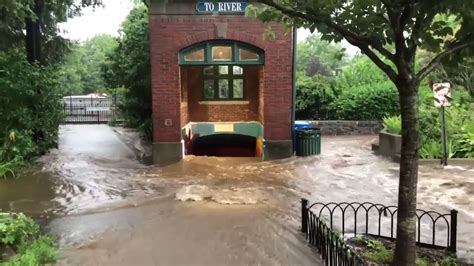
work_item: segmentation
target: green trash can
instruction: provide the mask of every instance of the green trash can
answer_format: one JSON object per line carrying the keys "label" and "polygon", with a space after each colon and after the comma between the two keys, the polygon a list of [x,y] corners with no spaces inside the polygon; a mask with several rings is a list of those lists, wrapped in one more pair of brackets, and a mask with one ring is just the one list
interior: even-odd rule
{"label": "green trash can", "polygon": [[296,156],[306,156],[319,155],[321,152],[321,134],[319,129],[300,129],[296,131]]}

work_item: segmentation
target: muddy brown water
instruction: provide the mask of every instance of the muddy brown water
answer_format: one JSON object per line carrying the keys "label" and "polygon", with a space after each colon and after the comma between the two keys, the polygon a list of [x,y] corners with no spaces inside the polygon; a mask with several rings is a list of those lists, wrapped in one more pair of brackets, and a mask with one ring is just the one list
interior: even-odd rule
{"label": "muddy brown water", "polygon": [[[60,264],[89,265],[307,265],[320,264],[318,255],[306,245],[299,231],[299,199],[304,196],[312,201],[368,201],[391,205],[396,204],[398,166],[371,153],[370,144],[377,136],[347,137],[323,137],[322,156],[307,158],[294,158],[271,162],[261,162],[246,158],[188,157],[179,163],[164,167],[146,166],[139,163],[128,146],[124,144],[116,133],[105,125],[61,126],[59,149],[41,158],[17,180],[0,180],[0,208],[5,211],[22,211],[44,222],[48,232],[58,236],[62,250]],[[451,167],[443,169],[423,165],[420,169],[419,192],[419,207],[444,213],[453,208],[460,210],[459,219],[458,247],[460,255],[469,258],[474,250],[474,172],[473,168]]]}

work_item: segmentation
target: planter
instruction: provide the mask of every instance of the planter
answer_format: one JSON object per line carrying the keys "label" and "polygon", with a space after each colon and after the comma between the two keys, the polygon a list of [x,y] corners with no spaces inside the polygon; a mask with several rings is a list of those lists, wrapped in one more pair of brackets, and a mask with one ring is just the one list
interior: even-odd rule
{"label": "planter", "polygon": [[[381,131],[379,134],[379,142],[377,145],[376,143],[372,144],[372,150],[378,155],[389,157],[393,161],[398,163],[400,160],[401,146],[402,142],[401,135],[389,133],[385,131]],[[448,165],[466,167],[474,167],[474,159],[464,158],[448,158]],[[421,159],[420,157],[419,162],[420,165],[432,165],[430,166],[440,165],[441,162],[440,159]]]}
{"label": "planter", "polygon": [[377,149],[376,152],[381,155],[386,156],[393,158],[396,158],[400,156],[402,140],[401,135],[389,133],[385,131],[381,131],[379,134],[379,144]]}

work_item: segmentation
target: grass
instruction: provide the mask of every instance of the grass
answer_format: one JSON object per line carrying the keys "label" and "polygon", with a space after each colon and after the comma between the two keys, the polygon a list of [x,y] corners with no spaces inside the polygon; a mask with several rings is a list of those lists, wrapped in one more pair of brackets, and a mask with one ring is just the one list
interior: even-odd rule
{"label": "grass", "polygon": [[16,177],[15,172],[24,165],[24,161],[19,159],[15,159],[10,161],[4,162],[0,162],[0,178],[6,179],[7,178],[11,177],[15,178]]}
{"label": "grass", "polygon": [[[394,243],[389,241],[383,240],[383,241],[372,238],[372,237],[359,236],[351,239],[348,243],[353,246],[356,253],[372,265],[388,265],[393,261]],[[429,266],[433,265],[440,266],[458,266],[465,265],[458,258],[440,251],[418,248],[416,253],[420,256],[416,260],[416,266]]]}

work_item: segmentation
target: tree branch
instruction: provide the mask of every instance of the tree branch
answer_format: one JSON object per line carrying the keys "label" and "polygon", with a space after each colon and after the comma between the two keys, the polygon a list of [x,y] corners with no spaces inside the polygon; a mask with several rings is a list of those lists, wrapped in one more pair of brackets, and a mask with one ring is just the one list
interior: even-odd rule
{"label": "tree branch", "polygon": [[323,23],[337,32],[344,37],[348,37],[355,40],[359,43],[363,43],[364,45],[372,47],[385,57],[391,61],[395,63],[395,55],[388,50],[384,48],[382,44],[371,38],[364,36],[359,35],[347,29],[340,25],[333,22],[330,18],[326,18],[323,16],[319,16],[315,10],[311,10],[315,15],[310,15],[296,10],[284,7],[276,3],[272,0],[258,0],[256,1],[267,5],[274,8],[279,11],[286,15],[296,17],[302,18],[306,20],[315,22],[319,23]]}
{"label": "tree branch", "polygon": [[351,39],[346,37],[346,40],[350,43],[360,48],[362,52],[368,56],[394,83],[396,83],[397,75],[397,73],[388,65],[383,62],[368,46],[361,43],[358,43],[357,40]]}
{"label": "tree branch", "polygon": [[466,41],[461,41],[453,45],[449,48],[440,53],[436,56],[423,68],[417,73],[418,80],[421,81],[432,71],[438,66],[441,60],[442,59],[446,56],[466,48],[472,46],[474,47],[474,40],[471,38]]}

